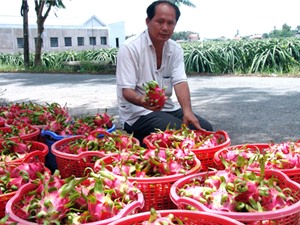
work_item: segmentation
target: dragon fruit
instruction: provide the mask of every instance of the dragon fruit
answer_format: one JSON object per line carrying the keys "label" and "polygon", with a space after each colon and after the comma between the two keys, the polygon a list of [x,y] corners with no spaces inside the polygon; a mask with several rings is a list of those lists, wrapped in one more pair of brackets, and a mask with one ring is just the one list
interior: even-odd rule
{"label": "dragon fruit", "polygon": [[166,216],[161,216],[161,214],[157,212],[156,211],[154,208],[151,208],[150,211],[150,215],[148,221],[144,221],[140,224],[145,225],[161,225],[159,224],[165,225],[163,224],[170,225],[183,224],[183,223],[180,219],[176,217],[171,213]]}
{"label": "dragon fruit", "polygon": [[148,104],[152,106],[156,106],[163,107],[167,98],[165,94],[165,89],[167,88],[162,88],[158,85],[157,81],[153,80],[144,84],[144,89],[146,93],[146,99],[145,99]]}

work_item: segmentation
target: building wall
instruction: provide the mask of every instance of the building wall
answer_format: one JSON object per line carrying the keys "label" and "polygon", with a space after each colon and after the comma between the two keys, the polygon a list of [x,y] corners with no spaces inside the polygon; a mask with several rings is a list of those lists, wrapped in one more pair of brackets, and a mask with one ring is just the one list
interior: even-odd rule
{"label": "building wall", "polygon": [[[76,51],[85,50],[95,50],[101,48],[112,48],[119,47],[125,40],[124,22],[115,23],[108,26],[104,25],[105,26],[99,25],[99,21],[94,22],[96,23],[88,22],[83,25],[75,26],[45,26],[45,29],[42,35],[43,43],[42,52],[61,51],[72,50]],[[23,25],[10,25],[0,24],[0,53],[15,53],[19,52],[22,53],[24,49],[18,46],[17,38],[23,38]],[[32,53],[35,51],[35,40],[37,36],[37,30],[36,25],[30,25],[29,28],[29,48]],[[50,37],[58,38],[58,47],[51,47]],[[72,41],[72,46],[65,46],[65,37],[70,37]],[[77,37],[84,37],[84,46],[78,46]],[[95,45],[90,45],[90,37],[95,37],[96,41]],[[106,39],[106,43],[101,45],[101,38]],[[92,16],[91,20],[95,18]]]}
{"label": "building wall", "polygon": [[125,40],[125,26],[124,22],[120,22],[118,23],[114,23],[109,25],[109,39],[110,47],[113,48],[120,47],[121,45]]}

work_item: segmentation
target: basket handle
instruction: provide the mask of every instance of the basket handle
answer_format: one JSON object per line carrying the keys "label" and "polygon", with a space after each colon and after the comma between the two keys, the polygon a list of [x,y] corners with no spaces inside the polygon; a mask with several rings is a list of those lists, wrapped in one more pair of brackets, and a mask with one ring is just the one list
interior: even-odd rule
{"label": "basket handle", "polygon": [[101,137],[106,136],[111,137],[111,134],[108,132],[104,130],[96,130],[98,129],[91,131],[90,134],[94,136],[98,135],[97,136],[97,137]]}
{"label": "basket handle", "polygon": [[59,140],[64,138],[71,137],[71,135],[66,135],[64,136],[56,134],[56,133],[49,130],[46,130],[42,129],[41,132],[41,136],[45,137],[46,136],[48,135],[49,136],[55,139],[55,140]]}
{"label": "basket handle", "polygon": [[85,151],[87,152],[83,152],[77,155],[77,156],[80,161],[84,159],[86,157],[90,156],[94,156],[101,157],[102,158],[106,156],[104,153],[97,151]]}
{"label": "basket handle", "polygon": [[38,157],[38,161],[44,161],[43,157],[45,157],[47,155],[48,151],[49,150],[45,151],[41,151],[37,150],[32,152],[31,152],[25,156],[22,162],[28,163],[31,162],[31,158],[32,159],[36,156]]}

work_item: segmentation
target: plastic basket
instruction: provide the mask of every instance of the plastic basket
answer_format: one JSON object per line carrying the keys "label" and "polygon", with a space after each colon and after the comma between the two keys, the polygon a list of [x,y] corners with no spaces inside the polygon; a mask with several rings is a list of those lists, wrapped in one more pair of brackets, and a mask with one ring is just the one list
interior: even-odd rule
{"label": "plastic basket", "polygon": [[293,181],[285,174],[279,171],[271,171],[269,170],[264,172],[267,178],[268,178],[274,175],[279,181],[280,188],[290,188],[295,199],[296,203],[290,206],[280,209],[272,211],[262,212],[226,212],[219,210],[212,210],[208,208],[204,205],[197,201],[191,198],[185,197],[180,197],[177,193],[177,191],[194,178],[200,178],[204,181],[207,176],[215,175],[216,171],[204,172],[188,176],[177,181],[172,185],[170,192],[170,197],[179,209],[185,209],[186,206],[192,206],[197,210],[202,211],[213,214],[223,215],[237,220],[246,224],[265,224],[272,225],[270,224],[291,225],[300,225],[300,184]]}
{"label": "plastic basket", "polygon": [[4,217],[5,215],[5,210],[7,202],[15,195],[16,191],[15,191],[13,192],[12,192],[5,194],[0,195],[0,218]]}
{"label": "plastic basket", "polygon": [[[13,191],[8,193],[0,195],[0,218],[4,217],[5,215],[5,211],[7,202],[15,195],[17,191]],[[22,162],[13,162],[6,164],[6,167],[11,169],[12,170],[16,167],[22,164]],[[45,167],[45,172],[50,173],[50,171],[46,168]],[[31,163],[29,162],[24,162],[27,163]],[[12,223],[7,223],[10,224]],[[31,161],[30,159],[29,161]]]}
{"label": "plastic basket", "polygon": [[[37,141],[38,137],[40,133],[40,132],[39,128],[33,127],[31,125],[32,132],[27,134],[16,136],[14,136],[7,139],[14,140],[18,140],[20,138],[25,141]],[[10,127],[0,127],[0,131],[4,133],[5,134],[11,133],[12,132],[12,128]],[[0,135],[0,143],[2,143],[3,139],[2,135],[1,137]]]}
{"label": "plastic basket", "polygon": [[[69,143],[73,141],[84,137],[83,135],[79,135],[60,140],[54,143],[51,148],[52,153],[56,159],[57,169],[65,172],[61,174],[62,179],[68,177],[72,175],[79,177],[85,176],[85,169],[88,167],[94,168],[95,159],[104,157],[110,155],[99,151],[87,151],[76,155],[74,154],[69,154],[62,151]],[[100,131],[98,137],[102,138],[101,137],[105,136],[110,136],[110,133],[104,131]],[[133,142],[138,145],[139,145],[138,139],[132,138]]]}
{"label": "plastic basket", "polygon": [[[174,216],[178,218],[182,221],[184,225],[242,225],[244,224],[232,219],[224,216],[211,214],[209,213],[197,211],[170,209],[172,210],[158,210],[157,213],[158,213],[163,217],[170,215],[168,214],[173,214]],[[139,213],[135,215],[131,215],[117,220],[107,225],[141,225],[144,221],[148,221],[149,220],[150,212],[142,212],[144,213]]]}
{"label": "plastic basket", "polygon": [[[201,169],[201,163],[196,157],[194,160],[194,167],[190,170],[183,174],[177,174],[168,176],[160,177],[147,177],[143,178],[139,177],[128,177],[128,180],[136,184],[138,189],[143,193],[145,202],[144,207],[138,211],[143,212],[150,211],[151,207],[155,208],[157,210],[175,209],[176,205],[171,201],[170,196],[170,189],[173,183],[179,179],[184,177],[188,175],[198,173]],[[109,166],[114,160],[114,155],[110,156],[107,156],[102,159],[105,164]]]}
{"label": "plastic basket", "polygon": [[[79,135],[68,135],[62,136],[64,135],[59,135],[51,131],[47,130],[41,130],[41,135],[45,142],[48,146],[49,148],[49,152],[46,157],[46,165],[52,172],[56,170],[58,168],[55,155],[53,155],[52,150],[52,145],[56,142],[63,139],[73,137]],[[110,128],[106,130],[106,132],[111,133],[116,130],[116,127],[114,123],[113,126]]]}
{"label": "plastic basket", "polygon": [[[22,196],[30,191],[34,190],[37,186],[34,184],[30,183],[22,186],[15,194],[7,203],[5,208],[6,214],[9,214],[9,218],[10,220],[18,223],[18,224],[27,225],[37,225],[37,223],[30,222],[26,220],[23,220],[24,216],[20,210],[17,209],[20,207],[20,201],[22,200]],[[81,224],[92,225],[105,225],[114,221],[115,220],[125,217],[132,214],[136,213],[139,208],[143,207],[144,201],[144,199],[142,193],[138,193],[138,199],[125,206],[116,216],[100,221],[88,223],[83,223]]]}
{"label": "plastic basket", "polygon": [[[214,161],[218,170],[221,170],[225,169],[224,165],[223,165],[221,160],[221,156],[234,149],[247,149],[251,152],[259,151],[262,152],[266,149],[270,148],[270,146],[269,144],[261,143],[256,143],[258,144],[254,144],[236,145],[227,147],[223,149],[218,150],[215,154],[214,157]],[[292,180],[296,182],[300,183],[300,168],[294,168],[292,169],[275,169],[284,173]]]}
{"label": "plastic basket", "polygon": [[74,175],[77,177],[81,177],[85,175],[84,171],[88,167],[89,167],[93,168],[94,162],[92,159],[93,157],[97,157],[101,158],[105,156],[103,153],[95,151],[88,151],[77,155],[64,153],[65,152],[61,152],[61,148],[62,149],[71,141],[84,137],[85,136],[79,135],[81,136],[76,136],[63,139],[56,142],[52,145],[51,150],[56,159],[57,169],[64,172],[60,174],[62,178],[65,178]]}
{"label": "plastic basket", "polygon": [[[222,140],[222,143],[216,146],[208,148],[204,148],[192,149],[190,150],[193,151],[197,157],[201,162],[202,168],[203,171],[207,171],[210,168],[215,168],[216,166],[214,160],[214,155],[217,151],[226,147],[230,145],[230,139],[227,133],[228,132],[222,131],[211,132],[207,131],[202,131],[198,130],[200,131],[195,131],[203,135],[207,135],[207,136],[212,134],[217,135],[219,135]],[[156,148],[154,144],[155,140],[151,139],[151,135],[147,135],[143,140],[143,141],[149,149],[150,148]],[[160,147],[160,149],[164,149],[166,148]]]}
{"label": "plastic basket", "polygon": [[45,163],[45,157],[48,153],[49,150],[47,145],[43,143],[35,141],[30,141],[31,145],[31,147],[30,152],[23,157],[9,162],[7,163],[19,163],[24,162],[28,163],[30,162],[39,161]]}

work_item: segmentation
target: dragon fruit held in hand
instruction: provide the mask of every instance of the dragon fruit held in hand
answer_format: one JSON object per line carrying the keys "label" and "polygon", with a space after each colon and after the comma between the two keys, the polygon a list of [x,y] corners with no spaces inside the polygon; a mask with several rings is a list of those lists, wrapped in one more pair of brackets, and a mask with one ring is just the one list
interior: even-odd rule
{"label": "dragon fruit held in hand", "polygon": [[146,101],[152,106],[158,106],[163,107],[167,98],[166,99],[165,90],[167,88],[161,88],[155,80],[151,80],[153,81],[150,81],[145,84],[144,85],[144,89],[146,92]]}

